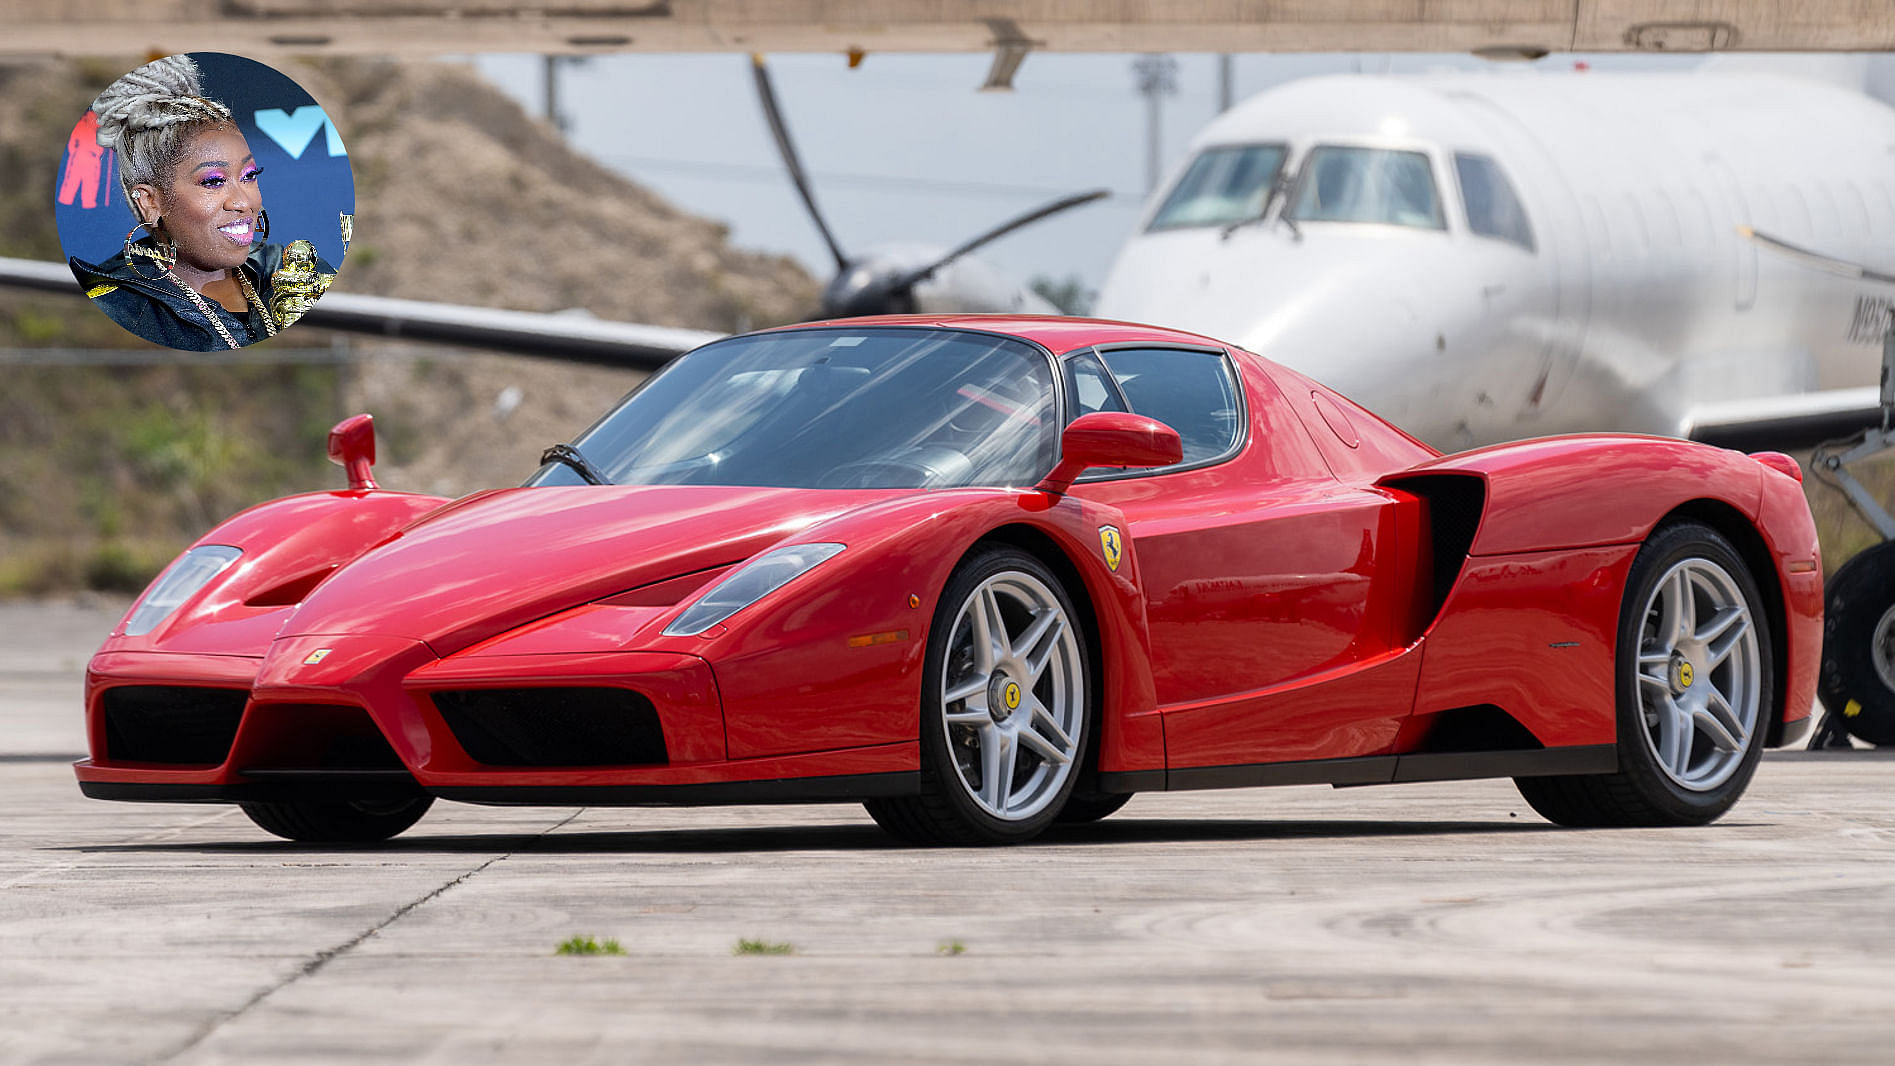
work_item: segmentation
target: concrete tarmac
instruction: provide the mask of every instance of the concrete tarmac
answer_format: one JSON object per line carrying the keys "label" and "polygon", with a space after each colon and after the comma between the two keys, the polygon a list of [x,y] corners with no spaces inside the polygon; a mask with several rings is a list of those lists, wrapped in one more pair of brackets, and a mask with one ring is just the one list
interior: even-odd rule
{"label": "concrete tarmac", "polygon": [[[124,605],[0,607],[0,1033],[0,1063],[1126,1063],[1888,1063],[1895,1036],[1895,762],[1881,752],[1770,753],[1741,805],[1715,826],[1684,830],[1567,831],[1543,823],[1505,782],[1141,795],[1113,818],[1009,850],[914,849],[893,843],[854,806],[673,810],[497,809],[441,804],[409,834],[375,848],[303,847],[270,838],[233,808],[105,803],[81,798],[64,759],[78,752],[78,670]],[[575,934],[617,939],[622,955],[555,956],[555,946]],[[739,954],[743,939],[790,946],[788,955]]]}

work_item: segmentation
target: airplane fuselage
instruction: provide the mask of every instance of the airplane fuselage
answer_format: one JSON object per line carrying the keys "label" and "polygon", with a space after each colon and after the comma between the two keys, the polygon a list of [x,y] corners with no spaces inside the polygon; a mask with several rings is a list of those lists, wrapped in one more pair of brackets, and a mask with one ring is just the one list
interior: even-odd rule
{"label": "airplane fuselage", "polygon": [[[1194,142],[1191,157],[1154,200],[1116,262],[1095,310],[1100,315],[1166,324],[1226,338],[1312,375],[1445,450],[1560,431],[1612,430],[1684,435],[1707,414],[1756,399],[1874,384],[1890,293],[1775,254],[1739,233],[1744,225],[1844,259],[1887,266],[1895,256],[1895,110],[1843,88],[1764,74],[1522,75],[1518,76],[1328,77],[1296,82],[1256,97],[1213,122]],[[1273,158],[1259,146],[1280,146],[1280,195],[1267,196],[1233,160]]]}

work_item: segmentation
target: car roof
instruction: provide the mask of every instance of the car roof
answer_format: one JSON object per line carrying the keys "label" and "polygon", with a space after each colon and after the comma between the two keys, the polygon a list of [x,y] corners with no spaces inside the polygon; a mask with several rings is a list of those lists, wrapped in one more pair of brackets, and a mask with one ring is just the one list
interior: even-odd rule
{"label": "car roof", "polygon": [[1209,337],[1180,330],[1118,321],[1046,315],[951,314],[947,315],[893,315],[825,320],[778,328],[786,330],[823,327],[873,327],[894,326],[966,329],[1005,334],[1036,342],[1058,355],[1091,345],[1135,343],[1202,346],[1230,349],[1235,346]]}

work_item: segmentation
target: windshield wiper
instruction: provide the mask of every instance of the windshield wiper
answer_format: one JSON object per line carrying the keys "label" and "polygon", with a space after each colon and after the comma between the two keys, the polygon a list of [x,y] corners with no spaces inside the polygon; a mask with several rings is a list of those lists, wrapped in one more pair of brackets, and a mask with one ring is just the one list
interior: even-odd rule
{"label": "windshield wiper", "polygon": [[558,462],[573,469],[587,482],[594,485],[608,485],[612,484],[583,454],[570,444],[558,443],[547,448],[542,454],[540,463]]}
{"label": "windshield wiper", "polygon": [[1221,239],[1226,240],[1238,229],[1263,222],[1269,215],[1272,206],[1280,200],[1286,201],[1283,211],[1279,217],[1289,228],[1295,238],[1301,239],[1300,229],[1288,214],[1287,197],[1292,180],[1288,174],[1279,173],[1272,183],[1269,191],[1260,209],[1255,215],[1226,225],[1221,234]]}

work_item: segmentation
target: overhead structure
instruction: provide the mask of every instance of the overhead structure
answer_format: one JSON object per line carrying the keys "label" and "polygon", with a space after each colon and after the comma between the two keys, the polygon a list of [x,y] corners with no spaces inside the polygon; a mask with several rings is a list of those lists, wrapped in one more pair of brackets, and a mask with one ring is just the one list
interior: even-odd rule
{"label": "overhead structure", "polygon": [[1530,58],[1550,52],[1895,51],[1895,6],[1851,0],[1450,0],[1438,4],[1404,0],[1227,0],[1191,4],[1168,0],[994,0],[979,5],[923,0],[562,0],[555,5],[504,0],[245,0],[11,0],[0,58],[45,55],[128,55],[212,48],[262,57],[278,54],[436,55],[493,52],[587,54],[618,52],[993,52],[997,61],[989,84],[1005,84],[1028,52],[1471,52],[1498,58]]}

